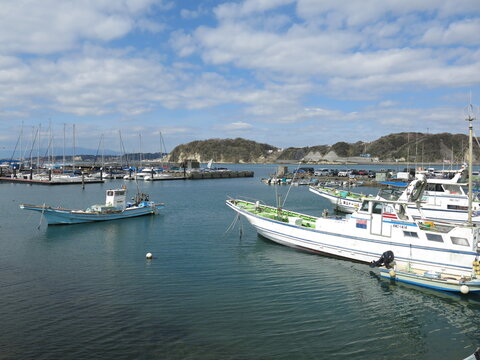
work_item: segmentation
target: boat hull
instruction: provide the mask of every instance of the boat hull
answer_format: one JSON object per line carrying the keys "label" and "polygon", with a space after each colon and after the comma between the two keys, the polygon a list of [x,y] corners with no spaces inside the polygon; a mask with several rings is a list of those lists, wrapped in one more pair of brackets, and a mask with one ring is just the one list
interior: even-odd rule
{"label": "boat hull", "polygon": [[127,208],[123,211],[107,213],[100,213],[79,211],[66,209],[46,207],[31,205],[21,205],[22,209],[37,211],[42,213],[49,225],[59,225],[74,224],[96,222],[103,221],[116,220],[140,216],[146,215],[155,214],[157,209],[161,207],[157,205]]}

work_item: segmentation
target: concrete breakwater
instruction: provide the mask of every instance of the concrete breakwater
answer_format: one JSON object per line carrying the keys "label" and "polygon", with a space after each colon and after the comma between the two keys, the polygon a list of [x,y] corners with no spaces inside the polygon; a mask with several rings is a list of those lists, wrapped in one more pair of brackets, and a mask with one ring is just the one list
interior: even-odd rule
{"label": "concrete breakwater", "polygon": [[186,179],[198,180],[199,179],[204,179],[227,178],[251,177],[255,176],[253,171],[238,171],[224,170],[219,171],[213,171],[195,172],[191,172],[186,174]]}

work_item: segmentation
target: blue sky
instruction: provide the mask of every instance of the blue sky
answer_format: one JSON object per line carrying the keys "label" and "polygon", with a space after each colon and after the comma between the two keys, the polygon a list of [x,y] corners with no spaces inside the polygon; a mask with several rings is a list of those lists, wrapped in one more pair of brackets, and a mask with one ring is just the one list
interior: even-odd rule
{"label": "blue sky", "polygon": [[120,152],[119,129],[127,151],[159,152],[159,131],[163,136],[168,150],[179,144],[200,139],[241,137],[282,147],[332,144],[338,141],[370,141],[390,133],[405,131],[467,133],[463,110],[471,94],[473,104],[480,104],[480,2],[476,0],[344,0],[246,0],[242,1],[96,0],[1,0],[0,13],[0,149],[13,149],[23,127],[25,136],[21,142],[26,149],[40,123],[42,147],[46,147],[51,132],[55,147],[63,147],[63,128],[67,128],[67,142],[71,142],[73,123],[76,129],[76,146],[96,149],[103,133],[107,148]]}

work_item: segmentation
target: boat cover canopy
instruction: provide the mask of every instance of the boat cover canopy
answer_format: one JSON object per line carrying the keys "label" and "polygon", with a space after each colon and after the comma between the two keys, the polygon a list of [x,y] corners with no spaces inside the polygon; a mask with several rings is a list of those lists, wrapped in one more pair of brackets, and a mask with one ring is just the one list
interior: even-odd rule
{"label": "boat cover canopy", "polygon": [[400,182],[384,181],[379,181],[377,182],[385,185],[401,187],[405,187],[409,184],[407,183]]}

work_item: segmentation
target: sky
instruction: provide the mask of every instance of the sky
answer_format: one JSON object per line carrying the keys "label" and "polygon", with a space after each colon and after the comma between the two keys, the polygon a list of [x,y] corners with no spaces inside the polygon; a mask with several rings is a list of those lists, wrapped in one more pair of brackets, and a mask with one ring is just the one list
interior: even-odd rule
{"label": "sky", "polygon": [[127,152],[156,152],[162,150],[161,137],[169,152],[177,145],[195,140],[240,137],[284,148],[373,140],[387,134],[405,131],[467,133],[464,110],[469,103],[480,104],[480,0],[256,0],[230,1],[207,0],[0,0],[0,150],[20,149],[24,153],[40,143],[42,148],[63,146],[64,140],[79,147],[95,149],[101,147],[121,152],[120,136]]}

